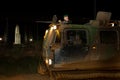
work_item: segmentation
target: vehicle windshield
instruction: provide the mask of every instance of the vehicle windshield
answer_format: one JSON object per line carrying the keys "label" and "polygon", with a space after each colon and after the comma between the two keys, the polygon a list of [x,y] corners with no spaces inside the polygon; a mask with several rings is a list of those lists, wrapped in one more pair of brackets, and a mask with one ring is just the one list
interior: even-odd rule
{"label": "vehicle windshield", "polygon": [[68,31],[67,29],[65,35],[66,33],[66,39],[68,44],[71,45],[77,45],[86,44],[87,42],[87,37],[86,32],[87,31],[83,30],[78,29],[80,30],[76,29],[73,30],[74,29],[70,30],[72,29],[68,29]]}

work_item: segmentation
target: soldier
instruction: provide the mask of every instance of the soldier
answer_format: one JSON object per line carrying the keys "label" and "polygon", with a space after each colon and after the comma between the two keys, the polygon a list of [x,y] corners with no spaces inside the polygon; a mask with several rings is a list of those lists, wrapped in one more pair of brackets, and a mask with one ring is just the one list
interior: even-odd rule
{"label": "soldier", "polygon": [[67,24],[72,22],[70,21],[68,15],[64,15],[64,19],[63,23],[66,23]]}

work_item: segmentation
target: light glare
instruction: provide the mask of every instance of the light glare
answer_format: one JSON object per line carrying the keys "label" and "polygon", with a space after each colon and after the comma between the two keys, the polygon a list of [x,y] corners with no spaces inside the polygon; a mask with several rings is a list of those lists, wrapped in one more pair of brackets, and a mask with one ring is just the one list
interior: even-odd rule
{"label": "light glare", "polygon": [[2,38],[0,36],[0,41],[2,41]]}

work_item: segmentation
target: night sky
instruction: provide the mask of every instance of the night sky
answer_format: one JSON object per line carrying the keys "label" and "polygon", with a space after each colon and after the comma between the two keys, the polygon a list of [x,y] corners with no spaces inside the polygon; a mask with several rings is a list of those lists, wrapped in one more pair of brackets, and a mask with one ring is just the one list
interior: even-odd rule
{"label": "night sky", "polygon": [[[83,19],[94,19],[95,16],[97,11],[107,11],[112,12],[112,19],[119,19],[120,17],[120,13],[119,9],[120,7],[118,0],[77,0],[79,1],[75,0],[58,0],[54,1],[50,0],[36,1],[37,2],[28,0],[30,1],[27,2],[21,1],[8,2],[1,6],[0,19],[0,35],[2,35],[5,33],[6,27],[7,25],[8,27],[8,33],[10,37],[9,38],[11,41],[12,43],[14,40],[14,29],[16,24],[18,24],[20,27],[20,31],[24,38],[25,31],[27,33],[28,33],[32,34],[35,39],[39,36],[43,36],[44,32],[44,31],[47,27],[48,24],[36,24],[35,21],[38,20],[46,21],[51,20],[53,15],[56,14],[59,19],[62,19],[64,14],[68,14],[70,19],[74,22],[78,23]],[[37,30],[38,32],[38,36],[36,36],[37,34]],[[6,24],[7,22],[8,24],[8,25]],[[38,26],[40,27],[37,27]]]}
{"label": "night sky", "polygon": [[[78,19],[82,17],[93,18],[95,14],[95,8],[96,10],[96,12],[101,10],[104,11],[109,11],[113,13],[114,17],[118,16],[120,12],[119,11],[119,6],[120,8],[118,0],[84,0],[76,1],[70,0],[72,1],[68,0],[59,0],[55,1],[49,0],[43,0],[41,1],[36,1],[38,2],[32,1],[26,2],[20,1],[22,2],[17,2],[17,1],[11,4],[11,3],[7,5],[7,4],[1,7],[2,8],[1,11],[1,16],[8,16],[12,19],[26,20],[37,19],[43,19],[43,20],[47,18],[48,19],[49,19],[53,16],[51,15],[57,14],[55,15],[61,16],[65,14],[69,14],[70,16],[70,17],[74,18],[79,17]],[[95,7],[96,5],[96,8]]]}

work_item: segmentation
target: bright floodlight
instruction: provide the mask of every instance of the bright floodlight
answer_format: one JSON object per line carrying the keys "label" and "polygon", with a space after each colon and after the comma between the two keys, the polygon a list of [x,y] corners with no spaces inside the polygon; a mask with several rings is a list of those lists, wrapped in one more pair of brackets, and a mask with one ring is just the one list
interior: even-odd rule
{"label": "bright floodlight", "polygon": [[2,38],[0,36],[0,41],[2,41]]}
{"label": "bright floodlight", "polygon": [[49,59],[49,65],[52,65],[52,61],[53,60]]}
{"label": "bright floodlight", "polygon": [[111,23],[112,27],[114,27],[114,23]]}
{"label": "bright floodlight", "polygon": [[32,42],[33,40],[34,39],[30,38],[29,41]]}
{"label": "bright floodlight", "polygon": [[57,26],[55,25],[54,24],[53,29],[57,29]]}

